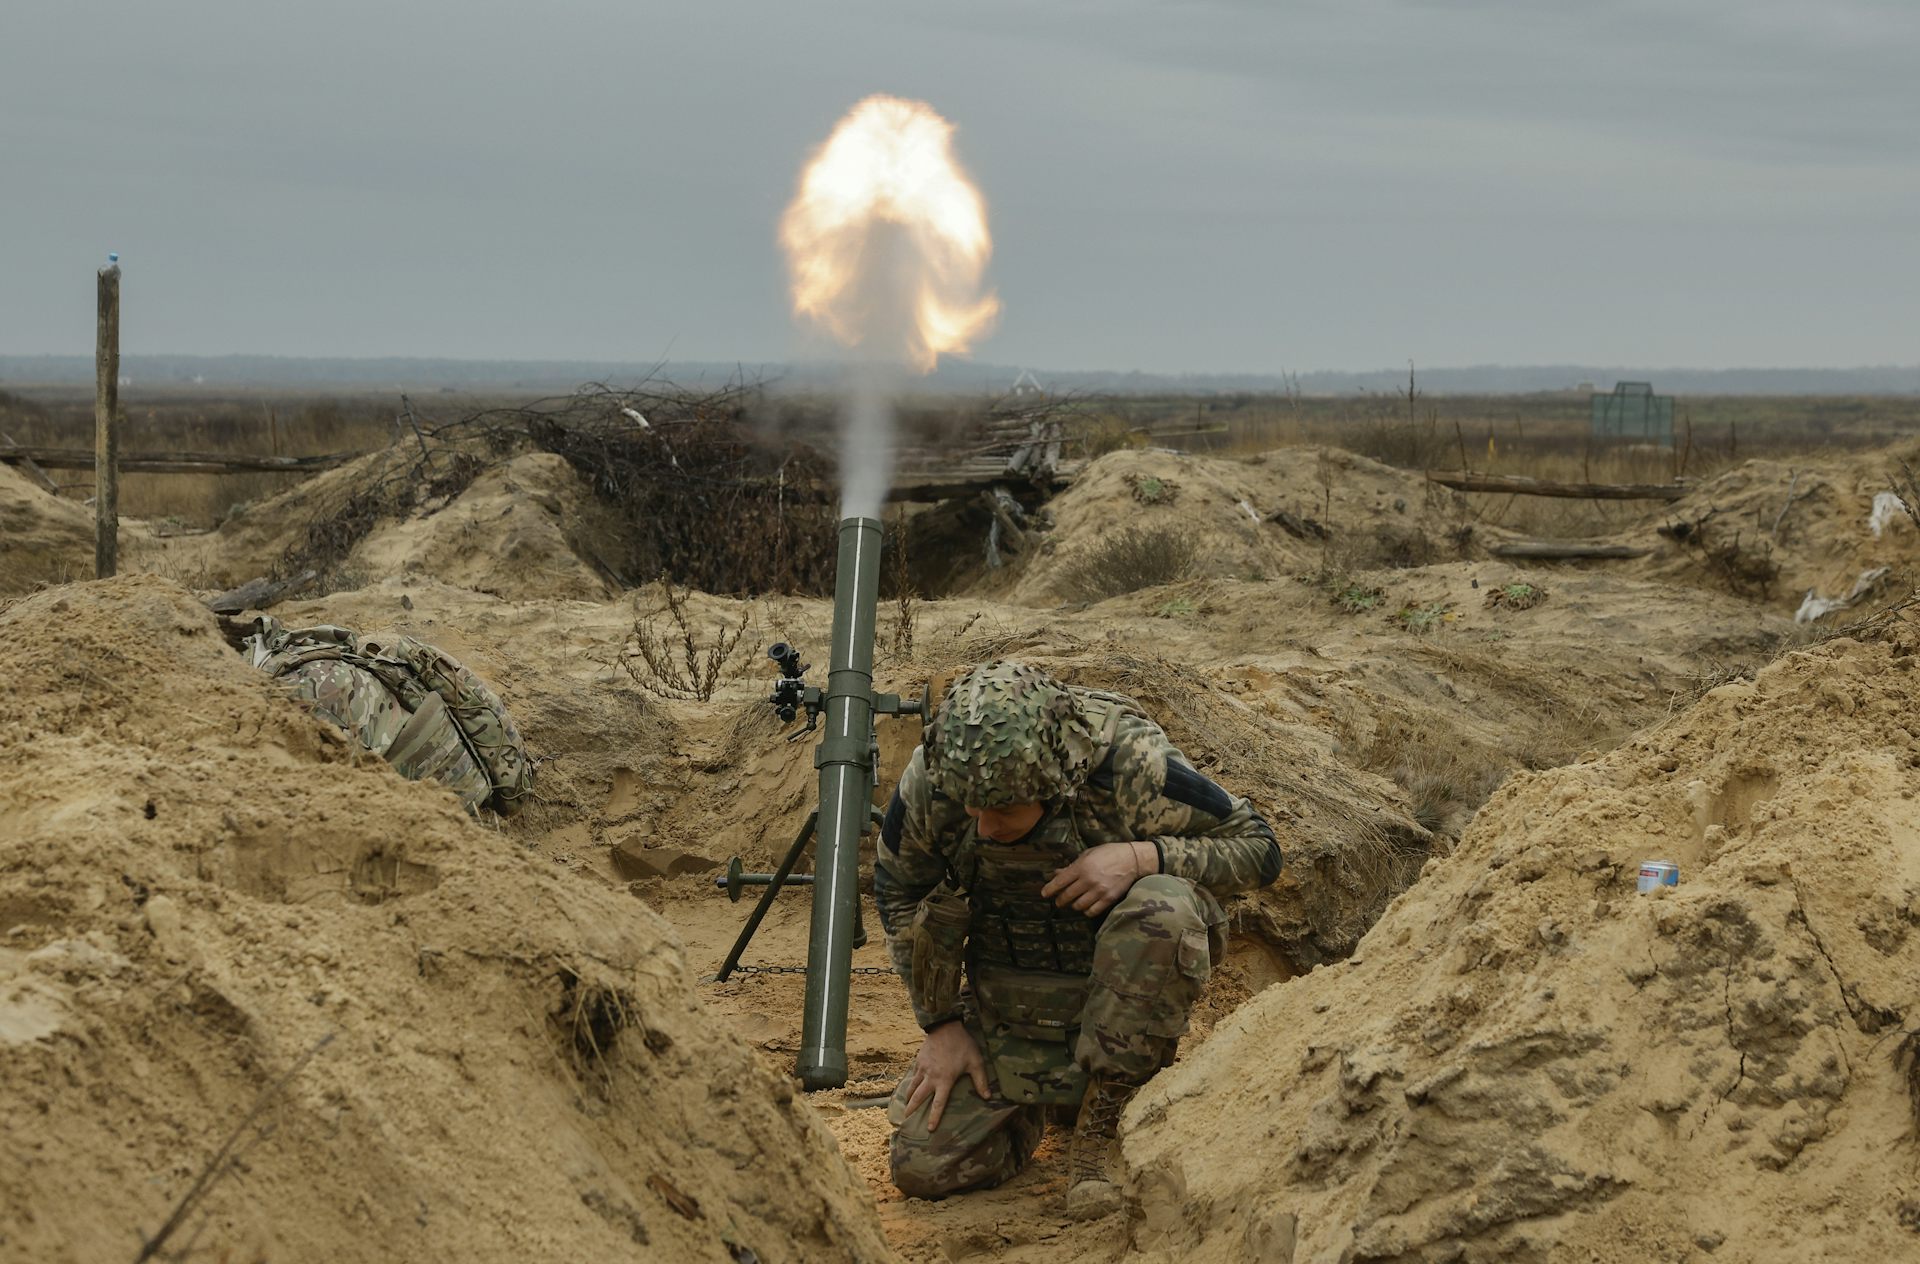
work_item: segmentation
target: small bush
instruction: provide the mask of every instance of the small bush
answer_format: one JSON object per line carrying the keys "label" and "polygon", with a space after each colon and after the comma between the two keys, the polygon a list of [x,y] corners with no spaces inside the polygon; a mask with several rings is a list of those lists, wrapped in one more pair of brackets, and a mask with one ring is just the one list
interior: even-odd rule
{"label": "small bush", "polygon": [[1381,588],[1354,581],[1337,581],[1329,586],[1331,600],[1336,607],[1348,614],[1362,614],[1375,609],[1385,600],[1385,593]]}
{"label": "small bush", "polygon": [[1393,616],[1402,628],[1417,635],[1423,635],[1434,630],[1450,618],[1451,608],[1447,603],[1433,603],[1423,606],[1405,606]]}
{"label": "small bush", "polygon": [[1057,586],[1069,600],[1092,602],[1189,578],[1195,571],[1199,549],[1191,532],[1174,528],[1144,528],[1135,526],[1123,529],[1072,558],[1063,566]]}
{"label": "small bush", "polygon": [[1135,500],[1147,505],[1171,504],[1178,496],[1178,484],[1174,480],[1133,473],[1124,475],[1124,481],[1130,489]]}
{"label": "small bush", "polygon": [[714,625],[698,632],[688,609],[690,590],[678,589],[663,576],[660,585],[664,607],[635,620],[616,661],[639,686],[662,698],[705,702],[711,700],[723,669],[747,633],[752,609],[743,604],[739,621]]}
{"label": "small bush", "polygon": [[1545,590],[1529,583],[1516,582],[1498,586],[1488,593],[1485,604],[1490,608],[1502,608],[1512,610],[1524,610],[1533,608],[1543,602],[1548,594]]}

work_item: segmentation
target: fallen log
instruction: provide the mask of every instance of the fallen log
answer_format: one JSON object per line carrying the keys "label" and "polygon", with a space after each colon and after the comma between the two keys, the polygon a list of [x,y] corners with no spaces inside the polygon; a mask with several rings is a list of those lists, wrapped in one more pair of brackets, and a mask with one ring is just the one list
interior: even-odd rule
{"label": "fallen log", "polygon": [[1570,541],[1539,540],[1535,541],[1518,541],[1490,546],[1488,552],[1496,557],[1541,560],[1623,559],[1642,557],[1651,553],[1651,549],[1622,545],[1594,544]]}
{"label": "fallen log", "polygon": [[266,609],[276,604],[288,594],[304,587],[317,577],[317,572],[309,569],[295,576],[277,580],[267,577],[257,578],[235,588],[206,599],[205,605],[216,614],[236,615],[248,609]]}
{"label": "fallen log", "polygon": [[[362,452],[344,452],[302,457],[184,452],[120,454],[116,465],[121,472],[152,473],[315,472],[337,467],[359,457]],[[16,462],[60,469],[93,469],[96,462],[93,450],[53,448],[0,443],[0,462]]]}
{"label": "fallen log", "polygon": [[1616,484],[1551,482],[1520,476],[1427,471],[1428,481],[1462,491],[1577,499],[1646,500],[1676,501],[1691,493],[1693,487],[1685,484]]}
{"label": "fallen log", "polygon": [[1016,520],[1015,512],[1020,508],[1014,498],[1002,488],[997,487],[981,493],[980,499],[998,522],[1000,529],[999,542],[1010,551],[1017,552],[1026,547],[1026,532]]}

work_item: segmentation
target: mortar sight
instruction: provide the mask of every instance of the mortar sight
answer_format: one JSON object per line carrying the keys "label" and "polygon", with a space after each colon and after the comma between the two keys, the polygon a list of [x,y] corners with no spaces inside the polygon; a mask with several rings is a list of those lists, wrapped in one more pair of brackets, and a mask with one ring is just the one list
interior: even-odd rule
{"label": "mortar sight", "polygon": [[816,726],[822,702],[820,691],[806,687],[803,676],[808,667],[800,661],[800,651],[788,643],[779,641],[768,648],[767,656],[779,666],[781,673],[768,700],[773,706],[782,723],[792,723],[802,708],[807,709],[808,721],[802,732],[812,732]]}

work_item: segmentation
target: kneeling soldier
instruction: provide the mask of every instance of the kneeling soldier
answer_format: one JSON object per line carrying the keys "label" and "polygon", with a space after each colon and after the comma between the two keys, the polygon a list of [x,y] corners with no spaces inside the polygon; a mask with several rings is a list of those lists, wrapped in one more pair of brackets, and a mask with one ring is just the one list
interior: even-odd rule
{"label": "kneeling soldier", "polygon": [[1000,1184],[1022,1169],[1042,1138],[1049,1108],[1078,1108],[1069,1157],[1068,1212],[1080,1219],[1107,1214],[1121,1203],[1109,1163],[1120,1114],[1139,1086],[1170,1062],[1209,972],[1224,950],[1226,916],[1218,898],[1270,884],[1280,872],[1281,856],[1272,831],[1247,800],[1229,794],[1197,771],[1131,698],[1062,684],[1035,666],[1001,662],[975,668],[957,681],[931,716],[888,808],[876,860],[875,893],[895,967],[906,982],[925,1040],[890,1104],[892,1180],[907,1195],[930,1198]]}

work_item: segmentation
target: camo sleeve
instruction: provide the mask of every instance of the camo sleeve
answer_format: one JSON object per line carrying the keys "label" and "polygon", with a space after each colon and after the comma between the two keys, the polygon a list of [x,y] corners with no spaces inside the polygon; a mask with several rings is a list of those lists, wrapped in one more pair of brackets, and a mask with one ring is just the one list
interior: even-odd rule
{"label": "camo sleeve", "polygon": [[[955,989],[964,955],[964,897],[942,900],[948,862],[938,847],[939,826],[924,763],[924,751],[915,749],[886,810],[875,855],[874,894],[892,965],[906,986],[918,1023],[925,1029],[959,1015]],[[961,925],[941,928],[958,917]]]}
{"label": "camo sleeve", "polygon": [[1231,794],[1196,769],[1158,727],[1146,722],[1130,723],[1116,742],[1111,770],[1116,801],[1129,823],[1133,837],[1155,843],[1163,873],[1188,879],[1222,897],[1272,884],[1280,873],[1283,857],[1272,829],[1247,798]]}

